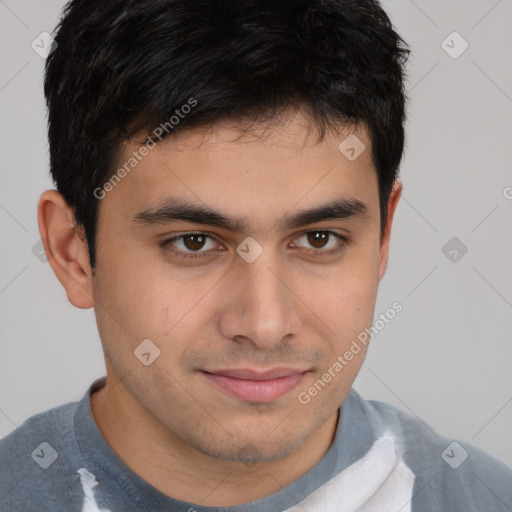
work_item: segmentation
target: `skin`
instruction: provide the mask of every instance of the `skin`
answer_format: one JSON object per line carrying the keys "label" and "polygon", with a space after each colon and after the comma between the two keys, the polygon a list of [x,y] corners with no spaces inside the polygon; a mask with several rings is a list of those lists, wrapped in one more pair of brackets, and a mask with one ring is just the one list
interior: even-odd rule
{"label": "skin", "polygon": [[[248,126],[239,121],[184,131],[162,140],[100,203],[97,236],[97,266],[92,273],[84,240],[67,203],[54,189],[42,193],[38,208],[39,229],[53,270],[64,287],[69,301],[78,308],[94,308],[105,357],[108,383],[90,397],[94,418],[106,441],[130,469],[167,496],[207,506],[230,506],[250,502],[277,492],[313,468],[331,446],[339,419],[338,412],[366,356],[363,349],[306,406],[298,400],[298,393],[305,391],[349,348],[353,339],[372,323],[378,285],[386,270],[392,221],[403,186],[397,178],[389,202],[385,234],[381,240],[378,187],[366,127],[344,127],[340,133],[328,133],[320,143],[303,113],[289,111],[269,128],[253,125],[250,131],[240,131]],[[140,228],[131,220],[136,213],[164,200],[169,194],[218,210],[229,216],[244,217],[251,227],[250,234],[264,250],[254,262],[248,263],[235,252],[248,235],[188,221]],[[229,395],[208,381],[199,370],[238,368],[266,369],[289,366],[308,371],[298,386],[274,402],[254,404]],[[353,197],[367,204],[367,217],[323,221],[281,232],[275,225],[284,215],[328,203],[342,197]],[[214,236],[198,250],[211,253],[209,257],[183,258],[158,244],[166,238],[197,231]],[[335,237],[314,246],[305,234],[316,229],[330,230],[350,237],[351,243],[329,257],[317,254],[340,244]],[[337,148],[348,133],[356,133],[367,149],[352,163]],[[160,350],[160,356],[147,367],[133,353],[143,339],[150,339]],[[141,146],[133,140],[124,146],[119,167]],[[175,241],[174,249],[191,252],[199,246]]]}

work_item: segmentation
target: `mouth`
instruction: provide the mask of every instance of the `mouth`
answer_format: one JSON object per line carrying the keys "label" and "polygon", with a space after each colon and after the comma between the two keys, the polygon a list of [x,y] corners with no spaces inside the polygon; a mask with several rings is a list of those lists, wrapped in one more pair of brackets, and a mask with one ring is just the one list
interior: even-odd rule
{"label": "mouth", "polygon": [[267,403],[277,400],[285,395],[295,388],[303,379],[308,371],[288,368],[276,368],[271,370],[261,371],[250,369],[228,369],[224,370],[200,371],[206,379],[214,384],[221,390],[228,394],[246,402],[257,403]]}

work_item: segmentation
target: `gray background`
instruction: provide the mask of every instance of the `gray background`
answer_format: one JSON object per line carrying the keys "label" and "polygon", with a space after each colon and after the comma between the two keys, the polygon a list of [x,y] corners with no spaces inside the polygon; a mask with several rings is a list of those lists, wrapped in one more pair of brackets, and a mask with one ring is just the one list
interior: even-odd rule
{"label": "gray background", "polygon": [[[406,155],[401,170],[404,192],[396,214],[388,272],[381,283],[375,317],[399,300],[405,309],[376,336],[355,387],[364,397],[385,401],[418,416],[442,434],[467,441],[512,465],[512,345],[512,199],[512,153],[512,0],[435,1],[389,0],[383,2],[399,32],[413,48],[408,67],[409,112]],[[1,155],[0,222],[2,246],[0,272],[0,437],[5,435],[33,414],[81,397],[93,379],[105,374],[101,346],[92,310],[75,309],[68,301],[50,267],[31,252],[39,237],[35,210],[41,191],[53,187],[49,177],[45,111],[42,88],[43,60],[30,46],[42,31],[53,32],[63,1],[0,0],[0,143]],[[450,260],[441,250],[452,237],[460,239],[456,262]],[[452,57],[463,48],[459,36],[448,36],[456,30],[470,46],[457,58]],[[469,251],[461,258],[461,242]]]}

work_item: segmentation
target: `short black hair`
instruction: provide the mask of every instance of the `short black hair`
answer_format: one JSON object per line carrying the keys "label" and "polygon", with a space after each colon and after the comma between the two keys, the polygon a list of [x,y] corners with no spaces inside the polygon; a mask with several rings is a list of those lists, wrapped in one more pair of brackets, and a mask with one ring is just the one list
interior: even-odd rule
{"label": "short black hair", "polygon": [[[48,127],[51,174],[57,189],[73,209],[76,225],[82,227],[87,242],[91,268],[95,268],[95,239],[99,198],[96,193],[113,175],[122,143],[141,131],[149,136],[156,127],[166,124],[165,136],[187,128],[212,125],[221,120],[261,120],[270,122],[287,109],[301,107],[315,124],[321,141],[326,130],[362,122],[369,128],[372,157],[378,176],[382,236],[387,214],[387,204],[403,153],[406,96],[404,86],[405,66],[409,53],[408,45],[395,31],[389,18],[377,0],[71,0],[66,6],[55,34],[56,45],[46,61],[44,90],[48,109]],[[196,103],[177,123],[169,123],[170,117],[192,100]]]}

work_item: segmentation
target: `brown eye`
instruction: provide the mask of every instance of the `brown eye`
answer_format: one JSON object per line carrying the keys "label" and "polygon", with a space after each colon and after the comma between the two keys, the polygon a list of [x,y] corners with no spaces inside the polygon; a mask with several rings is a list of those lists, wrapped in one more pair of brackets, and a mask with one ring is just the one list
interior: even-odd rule
{"label": "brown eye", "polygon": [[330,237],[329,233],[321,231],[311,231],[313,232],[308,232],[306,236],[308,241],[314,248],[319,249],[323,248],[328,241]]}
{"label": "brown eye", "polygon": [[201,234],[189,234],[191,235],[186,235],[182,238],[184,246],[188,249],[192,251],[197,251],[203,248],[204,244],[207,239],[207,237]]}
{"label": "brown eye", "polygon": [[316,253],[319,255],[328,255],[336,253],[344,248],[349,242],[349,238],[332,231],[326,230],[313,230],[305,233],[298,238],[297,241],[304,240],[309,247],[313,249],[312,253]]}
{"label": "brown eye", "polygon": [[[218,245],[212,237],[205,233],[186,233],[163,241],[159,243],[164,249],[169,251],[180,257],[198,257],[211,256],[211,249],[215,248]],[[210,247],[208,247],[208,242],[210,243]],[[206,248],[208,250],[202,250]]]}

